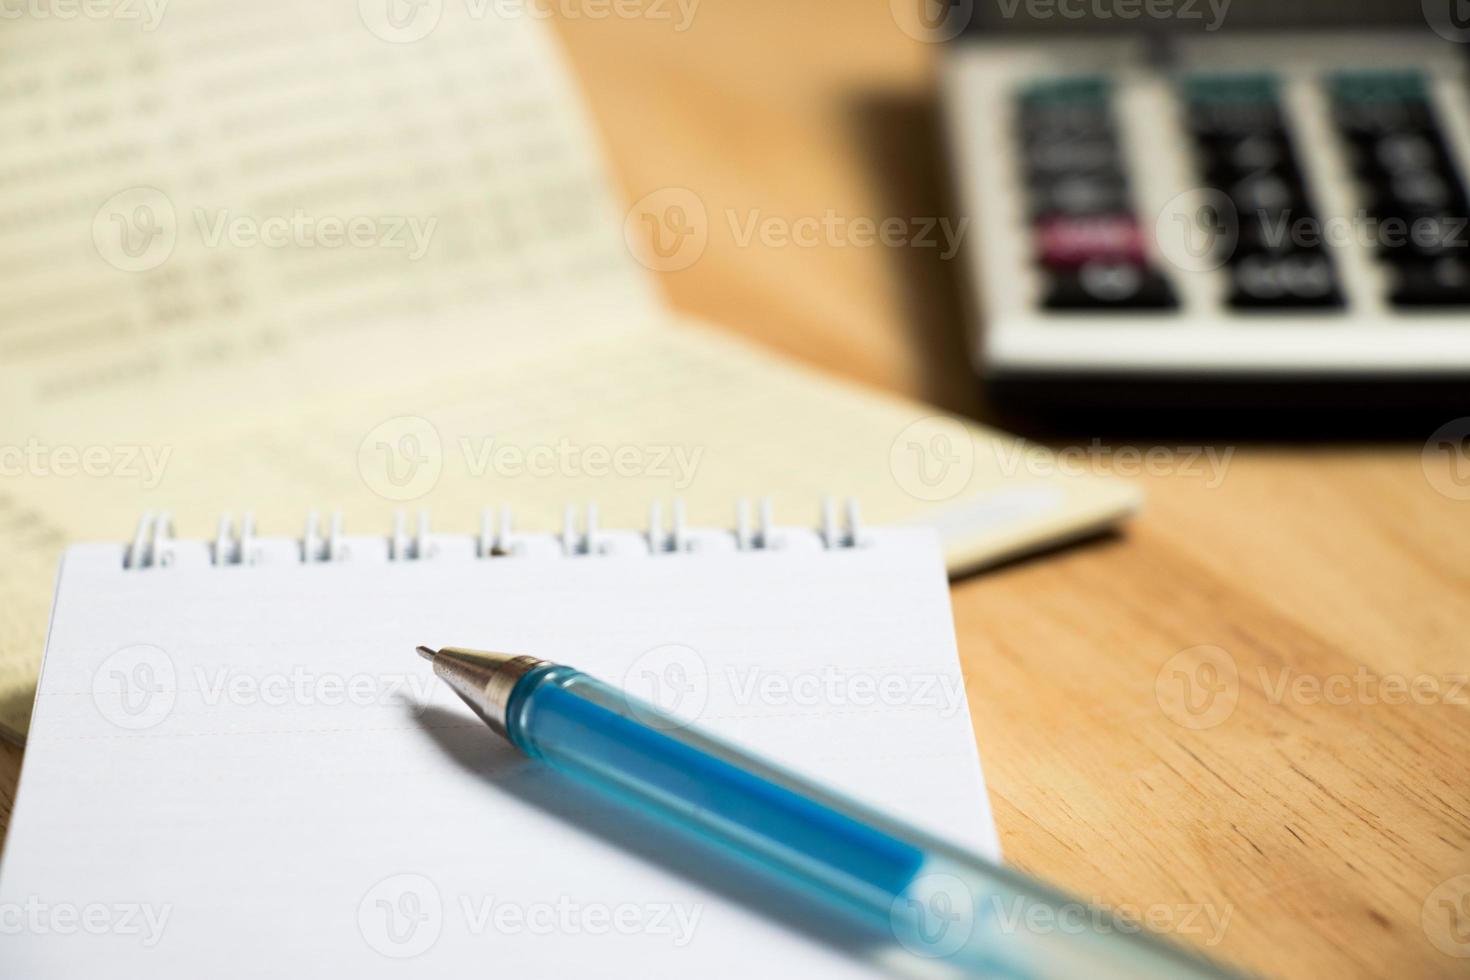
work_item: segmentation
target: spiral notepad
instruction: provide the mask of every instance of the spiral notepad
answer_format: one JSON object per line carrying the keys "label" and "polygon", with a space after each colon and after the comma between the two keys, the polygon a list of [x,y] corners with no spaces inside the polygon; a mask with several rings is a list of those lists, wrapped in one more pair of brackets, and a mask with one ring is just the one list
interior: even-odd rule
{"label": "spiral notepad", "polygon": [[778,526],[767,507],[750,506],[726,528],[688,527],[678,507],[656,508],[642,528],[603,528],[592,510],[569,514],[560,529],[524,530],[499,510],[463,533],[435,532],[426,517],[404,518],[386,534],[348,534],[338,519],[310,520],[299,538],[256,537],[249,520],[222,521],[213,540],[175,540],[167,516],[145,518],[132,542],[72,546],[64,557],[18,800],[0,878],[0,903],[100,904],[131,928],[8,936],[6,962],[25,977],[353,976],[470,975],[492,962],[497,976],[748,976],[765,964],[787,976],[861,976],[865,967],[773,899],[705,864],[696,848],[631,824],[624,811],[583,795],[498,742],[413,653],[414,645],[459,643],[529,653],[574,665],[846,792],[995,856],[998,849],[959,669],[941,552],[931,529],[864,527],[854,507],[827,507],[818,527]]}

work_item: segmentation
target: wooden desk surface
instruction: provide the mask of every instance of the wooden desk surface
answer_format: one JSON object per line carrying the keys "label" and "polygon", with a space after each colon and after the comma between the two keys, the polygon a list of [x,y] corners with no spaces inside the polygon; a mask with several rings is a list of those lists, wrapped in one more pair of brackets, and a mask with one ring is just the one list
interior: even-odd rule
{"label": "wooden desk surface", "polygon": [[[1234,446],[1220,481],[1185,471],[1141,478],[1150,501],[1125,536],[957,583],[952,596],[977,734],[1008,860],[1089,900],[1137,911],[1224,959],[1273,977],[1470,977],[1470,541],[1470,501],[1451,499],[1430,485],[1419,443],[1348,448]],[[903,34],[882,2],[844,7],[799,0],[703,0],[686,31],[674,20],[562,18],[560,27],[628,201],[667,186],[694,191],[709,215],[709,248],[692,267],[661,276],[673,304],[849,377],[975,413],[981,409],[958,341],[955,268],[932,249],[870,247],[838,240],[818,247],[741,244],[751,217],[919,218],[946,215],[931,82],[935,50]],[[0,744],[0,820],[7,816],[21,752]]]}

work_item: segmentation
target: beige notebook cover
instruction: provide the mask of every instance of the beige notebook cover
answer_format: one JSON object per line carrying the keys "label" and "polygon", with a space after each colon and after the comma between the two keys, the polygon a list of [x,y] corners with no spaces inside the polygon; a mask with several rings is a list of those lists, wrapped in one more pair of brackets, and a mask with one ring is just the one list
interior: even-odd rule
{"label": "beige notebook cover", "polygon": [[566,504],[597,501],[610,523],[644,521],[649,499],[683,500],[691,521],[729,523],[731,499],[771,497],[779,521],[810,523],[823,493],[858,498],[870,523],[925,522],[939,528],[951,572],[1104,528],[1136,507],[1136,492],[1121,482],[1060,475],[1038,451],[993,431],[805,369],[663,309],[623,230],[640,224],[616,206],[570,78],[541,22],[498,15],[495,5],[443,5],[424,33],[376,18],[375,5],[199,2],[166,6],[157,20],[13,21],[0,36],[0,91],[25,94],[0,103],[10,133],[0,205],[0,538],[8,559],[0,570],[0,734],[25,733],[58,555],[68,541],[121,539],[142,511],[170,510],[181,535],[209,535],[220,511],[251,509],[262,533],[297,533],[304,509],[340,510],[354,533],[386,533],[395,511],[429,509],[440,526],[475,526],[485,505],[509,506],[523,525],[554,529]]}

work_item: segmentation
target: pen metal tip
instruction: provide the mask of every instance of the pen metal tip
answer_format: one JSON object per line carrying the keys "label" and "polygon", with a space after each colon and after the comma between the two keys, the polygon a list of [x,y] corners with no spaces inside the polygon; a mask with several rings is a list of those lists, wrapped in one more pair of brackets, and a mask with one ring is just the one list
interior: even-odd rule
{"label": "pen metal tip", "polygon": [[433,661],[438,652],[429,647],[420,645],[416,647],[417,653],[422,657],[427,660]]}

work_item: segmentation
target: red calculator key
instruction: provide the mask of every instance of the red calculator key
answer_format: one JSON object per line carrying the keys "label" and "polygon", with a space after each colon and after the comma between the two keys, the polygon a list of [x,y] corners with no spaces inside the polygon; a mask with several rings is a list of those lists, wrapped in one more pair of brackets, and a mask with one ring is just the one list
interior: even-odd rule
{"label": "red calculator key", "polygon": [[1144,265],[1146,254],[1144,235],[1136,219],[1130,214],[1046,218],[1038,222],[1035,229],[1039,262],[1049,269],[1074,269],[1096,260]]}

